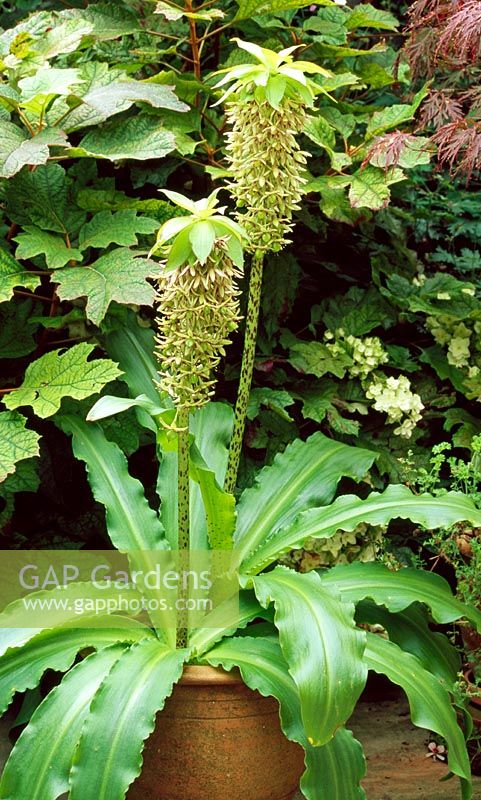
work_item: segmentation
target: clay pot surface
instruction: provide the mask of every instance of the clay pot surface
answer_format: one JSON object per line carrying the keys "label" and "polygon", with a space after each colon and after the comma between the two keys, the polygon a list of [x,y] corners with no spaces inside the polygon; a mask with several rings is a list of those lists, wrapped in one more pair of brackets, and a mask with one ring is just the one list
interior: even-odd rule
{"label": "clay pot surface", "polygon": [[246,687],[238,673],[200,666],[187,666],[182,679],[157,718],[156,727],[145,748],[142,774],[129,791],[127,800],[292,800],[304,768],[303,748],[285,739],[280,727],[278,702],[272,698],[266,698]]}
{"label": "clay pot surface", "polygon": [[[468,752],[471,763],[471,768],[473,775],[481,775],[481,754],[479,750],[478,742],[477,738],[468,742]],[[473,696],[470,701],[469,706],[469,711],[471,715],[475,731],[477,731],[478,736],[481,735],[481,697],[477,697]],[[469,669],[464,672],[464,676],[467,682],[474,685],[474,677],[472,669]],[[459,724],[463,727],[463,719],[461,714],[458,715]]]}

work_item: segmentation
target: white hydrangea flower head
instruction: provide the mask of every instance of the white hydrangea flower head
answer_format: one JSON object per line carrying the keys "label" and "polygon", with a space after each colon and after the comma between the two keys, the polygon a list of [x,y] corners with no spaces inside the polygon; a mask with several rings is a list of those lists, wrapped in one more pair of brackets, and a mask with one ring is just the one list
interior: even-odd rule
{"label": "white hydrangea flower head", "polygon": [[374,401],[373,406],[377,411],[387,414],[388,423],[400,423],[393,433],[406,438],[410,438],[414,429],[422,417],[421,413],[424,407],[420,396],[412,391],[409,379],[402,375],[398,377],[387,377],[383,375],[376,375],[371,383],[367,386],[366,397]]}
{"label": "white hydrangea flower head", "polygon": [[359,338],[352,335],[347,335],[342,327],[335,331],[335,334],[328,330],[324,335],[325,344],[333,357],[339,356],[347,353],[352,358],[352,365],[346,369],[350,377],[358,377],[362,380],[368,377],[368,375],[380,366],[388,361],[389,357],[383,347],[381,340],[377,337],[371,337]]}

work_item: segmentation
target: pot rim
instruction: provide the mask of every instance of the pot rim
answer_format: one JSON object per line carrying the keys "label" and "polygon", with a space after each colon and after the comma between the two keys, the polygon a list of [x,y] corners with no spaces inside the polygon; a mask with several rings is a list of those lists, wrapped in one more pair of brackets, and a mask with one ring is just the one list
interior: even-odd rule
{"label": "pot rim", "polygon": [[236,668],[229,672],[221,668],[217,668],[207,665],[188,665],[184,667],[183,674],[179,683],[182,685],[193,686],[238,685],[244,683],[239,671]]}

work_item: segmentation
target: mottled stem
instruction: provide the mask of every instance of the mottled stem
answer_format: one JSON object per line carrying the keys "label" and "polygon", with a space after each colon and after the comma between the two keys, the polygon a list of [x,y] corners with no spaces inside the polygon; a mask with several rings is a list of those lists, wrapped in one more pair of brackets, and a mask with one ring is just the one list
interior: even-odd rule
{"label": "mottled stem", "polygon": [[[183,551],[190,551],[190,543],[189,518],[190,514],[189,491],[189,453],[190,449],[189,428],[189,410],[180,409],[177,414],[178,440],[178,550]],[[181,611],[178,615],[177,640],[177,647],[181,649],[187,647],[188,629],[186,611]],[[182,581],[178,599],[184,602],[187,598],[187,592]]]}
{"label": "mottled stem", "polygon": [[246,419],[254,366],[261,298],[264,255],[262,251],[257,251],[252,259],[250,272],[248,302],[246,318],[244,347],[235,413],[233,433],[230,446],[228,463],[224,487],[227,492],[233,493],[236,485],[245,429]]}

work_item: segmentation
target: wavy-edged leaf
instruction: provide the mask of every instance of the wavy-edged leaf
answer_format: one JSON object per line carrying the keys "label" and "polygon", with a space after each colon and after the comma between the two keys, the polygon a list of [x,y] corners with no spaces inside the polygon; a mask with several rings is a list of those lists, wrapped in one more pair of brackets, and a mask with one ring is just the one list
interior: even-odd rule
{"label": "wavy-edged leaf", "polygon": [[244,629],[251,622],[258,618],[270,618],[271,614],[261,607],[253,591],[241,590],[239,594],[239,602],[238,607],[234,609],[230,599],[223,604],[219,604],[209,614],[204,617],[205,627],[193,630],[190,634],[189,645],[195,653],[199,657],[208,651],[219,641],[225,637],[233,635],[236,631]]}
{"label": "wavy-edged leaf", "polygon": [[40,436],[34,431],[26,428],[27,419],[15,411],[1,411],[0,416],[0,484],[9,476],[16,472],[16,463],[40,455],[39,444]]}
{"label": "wavy-edged leaf", "polygon": [[181,676],[184,663],[188,655],[188,650],[171,650],[156,641],[143,641],[133,646],[123,654],[94,698],[82,734],[72,767],[70,779],[70,800],[118,800],[124,796],[127,789],[141,771],[143,743],[154,729],[156,713],[162,709],[174,686]]}
{"label": "wavy-edged leaf", "polygon": [[428,93],[429,89],[429,84],[427,84],[415,95],[411,104],[399,104],[386,107],[381,110],[374,113],[370,119],[368,125],[366,132],[366,138],[369,139],[375,136],[379,136],[387,131],[397,128],[404,123],[412,119],[420,105]]}
{"label": "wavy-edged leaf", "polygon": [[204,514],[207,525],[208,541],[211,549],[218,550],[232,549],[233,544],[233,536],[235,525],[235,497],[219,486],[214,472],[208,467],[194,443],[190,452],[190,476],[199,487],[204,510]]}
{"label": "wavy-edged leaf", "polygon": [[30,722],[18,740],[7,762],[0,784],[0,799],[5,800],[18,800],[23,797],[32,800],[53,800],[68,791],[68,778],[74,753],[77,747],[84,722],[88,716],[90,704],[101,684],[123,652],[122,646],[115,645],[91,655],[75,667],[65,676],[60,685],[53,689],[32,715]]}
{"label": "wavy-edged leaf", "polygon": [[[202,479],[207,501],[216,496],[222,500],[222,517],[228,526],[227,534],[232,528],[233,503],[220,489],[223,485],[227,464],[229,443],[232,434],[233,420],[233,411],[227,404],[212,402],[190,415],[189,427],[194,439],[195,447],[201,457],[197,460],[202,469],[202,473],[197,472],[194,465],[194,476]],[[160,451],[157,492],[161,500],[161,518],[169,541],[172,547],[177,547],[177,452],[164,452]],[[203,550],[209,548],[208,522],[201,489],[198,483],[191,479],[190,488],[190,514],[191,546],[192,550]],[[216,522],[215,509],[209,508],[209,522],[213,539],[221,544],[223,538],[217,535],[216,531],[222,523],[222,518]]]}
{"label": "wavy-edged leaf", "polygon": [[238,667],[247,686],[265,696],[273,696],[279,701],[281,724],[286,737],[301,744],[305,750],[306,770],[301,780],[301,788],[306,800],[364,800],[365,796],[359,784],[365,773],[365,762],[361,746],[347,729],[340,729],[329,743],[321,747],[309,746],[302,724],[299,696],[296,685],[290,675],[278,641],[274,638],[250,638],[246,636],[226,639],[205,655],[205,660],[214,666],[221,666],[227,670]]}
{"label": "wavy-edged leaf", "polygon": [[305,731],[310,743],[317,746],[327,743],[350,716],[365,684],[367,673],[362,658],[365,640],[363,632],[354,625],[354,606],[341,602],[337,592],[325,591],[317,573],[300,574],[283,567],[278,567],[271,572],[252,578],[254,589],[261,605],[267,607],[272,601],[275,606],[275,624],[278,629],[281,646],[291,674],[298,688]]}
{"label": "wavy-edged leaf", "polygon": [[73,68],[59,68],[46,66],[39,69],[33,74],[21,79],[18,83],[21,93],[21,106],[30,108],[28,102],[35,99],[39,96],[44,98],[44,103],[49,96],[62,95],[67,95],[71,93],[71,88],[81,80],[77,69]]}
{"label": "wavy-edged leaf", "polygon": [[251,637],[247,636],[228,638],[216,646],[205,655],[204,660],[213,666],[221,666],[228,671],[238,666],[245,684],[265,697],[274,696],[279,702],[282,728],[287,738],[298,743],[307,745],[307,740],[303,729],[300,705],[297,687],[292,677],[278,641],[273,638]]}
{"label": "wavy-edged leaf", "polygon": [[[227,466],[229,445],[233,426],[233,409],[225,403],[216,403],[212,402],[191,416],[191,430],[194,437],[193,458],[193,468],[196,474],[192,474],[198,484],[191,493],[191,516],[192,548],[203,549],[206,545],[206,535],[211,548],[218,549],[231,548],[235,522],[235,504],[233,496],[222,490]],[[195,458],[196,450],[199,458]]]}
{"label": "wavy-edged leaf", "polygon": [[115,248],[87,266],[77,267],[68,267],[56,270],[53,275],[53,280],[59,284],[57,290],[59,297],[63,300],[70,300],[81,297],[87,297],[86,315],[94,324],[99,325],[104,318],[112,301],[122,304],[134,304],[152,306],[155,299],[155,289],[146,279],[158,273],[158,265],[150,259],[141,257],[127,248]]}
{"label": "wavy-edged leaf", "polygon": [[404,568],[398,571],[392,571],[380,563],[354,563],[335,567],[320,576],[324,586],[339,590],[344,601],[357,604],[360,600],[371,599],[379,605],[384,605],[394,613],[403,611],[414,602],[421,602],[428,606],[434,619],[441,624],[449,623],[461,618],[466,618],[481,632],[481,612],[472,606],[462,603],[454,596],[448,583],[442,577],[431,572],[410,568]]}
{"label": "wavy-edged leaf", "polygon": [[32,407],[35,413],[42,418],[50,417],[59,410],[63,397],[71,397],[80,400],[97,393],[108,383],[121,375],[117,365],[109,359],[86,360],[95,348],[94,344],[84,342],[76,345],[65,351],[53,350],[30,364],[27,368],[22,385],[4,398],[4,403],[10,410],[27,405]]}
{"label": "wavy-edged leaf", "polygon": [[237,509],[236,546],[240,557],[244,558],[254,552],[265,539],[276,530],[289,524],[298,513],[308,508],[326,505],[331,502],[341,477],[349,477],[358,481],[363,479],[376,457],[375,453],[356,447],[352,447],[330,440],[318,431],[305,442],[297,440],[287,447],[284,452],[276,456],[272,465],[263,469],[255,485],[243,492]]}
{"label": "wavy-edged leaf", "polygon": [[[73,454],[86,464],[89,481],[95,499],[105,506],[107,529],[111,540],[117,550],[129,554],[129,561],[134,569],[146,572],[152,569],[152,559],[148,551],[164,551],[169,549],[162,525],[156,512],[150,506],[145,496],[143,485],[129,474],[127,458],[117,444],[108,440],[99,424],[88,423],[73,415],[62,415],[58,420],[59,427],[73,436]],[[173,645],[175,641],[175,629],[171,608],[163,609],[159,606],[159,610],[153,610],[150,615],[160,635]],[[155,604],[162,599],[161,590],[149,589],[145,585],[140,587],[143,593]]]}
{"label": "wavy-edged leaf", "polygon": [[338,530],[352,531],[361,523],[369,523],[373,525],[386,525],[394,518],[408,519],[429,529],[440,527],[448,527],[464,520],[481,527],[481,512],[469,497],[459,492],[452,492],[436,497],[429,494],[414,495],[405,485],[391,485],[382,494],[372,493],[365,500],[353,495],[343,495],[328,507],[310,509],[300,514],[289,526],[274,533],[243,564],[244,571],[260,570],[291,549],[301,547],[308,538],[329,538],[335,535]]}
{"label": "wavy-edged leaf", "polygon": [[95,499],[105,506],[108,532],[114,546],[121,552],[167,549],[167,543],[163,534],[163,529],[156,513],[148,504],[141,483],[129,474],[127,459],[118,446],[106,438],[99,425],[86,423],[78,417],[71,415],[62,415],[59,422],[63,430],[73,435],[73,455],[86,464],[90,483]]}
{"label": "wavy-edged leaf", "polygon": [[94,422],[114,416],[118,415],[133,408],[141,408],[148,412],[152,416],[161,414],[166,410],[159,405],[154,404],[149,397],[145,395],[141,395],[135,398],[127,398],[108,395],[104,395],[98,400],[90,410],[86,418],[87,422]]}
{"label": "wavy-edged leaf", "polygon": [[411,711],[411,719],[416,726],[432,731],[444,737],[448,746],[448,762],[451,772],[466,780],[470,781],[470,764],[462,731],[458,724],[456,714],[451,704],[450,695],[437,678],[423,668],[415,656],[404,652],[395,644],[368,632],[364,659],[368,667],[378,673],[386,675],[392,682],[402,687],[408,698]]}
{"label": "wavy-edged leaf", "polygon": [[306,770],[301,779],[301,789],[304,796],[309,800],[366,800],[366,795],[360,784],[366,772],[366,763],[362,746],[355,738],[351,732],[345,728],[340,728],[333,739],[322,747],[309,747],[306,751]]}
{"label": "wavy-edged leaf", "polygon": [[[159,401],[159,393],[156,386],[160,379],[153,355],[154,345],[154,334],[152,330],[145,329],[138,324],[136,317],[131,317],[120,328],[108,334],[105,338],[105,345],[108,354],[117,361],[123,372],[123,380],[127,383],[131,397],[135,398],[141,395],[146,395],[156,406]],[[137,412],[139,422],[145,427],[155,432],[157,428],[150,415],[141,410]]]}
{"label": "wavy-edged leaf", "polygon": [[389,611],[383,606],[379,606],[369,601],[362,601],[356,607],[356,618],[359,623],[366,623],[374,625],[381,625],[388,632],[389,638],[403,650],[416,656],[424,668],[432,673],[445,683],[448,688],[453,685],[461,668],[461,657],[446,635],[433,631],[429,627],[429,619],[427,610],[419,604],[413,604],[403,612],[393,613]]}
{"label": "wavy-edged leaf", "polygon": [[[76,601],[80,601],[87,597],[93,601],[102,600],[107,602],[108,613],[114,614],[125,610],[125,604],[132,602],[140,604],[141,596],[135,589],[128,587],[119,589],[100,582],[96,585],[89,582],[71,583],[57,590],[43,590],[29,594],[28,598],[31,603],[36,603],[39,609],[48,608],[47,604],[56,598],[62,603],[62,607],[56,607],[54,620],[59,628],[68,624],[72,627],[78,628],[82,625],[81,618],[76,608]],[[51,627],[51,621],[43,611],[43,622],[34,627],[25,627],[32,624],[32,604],[28,610],[23,599],[18,599],[9,604],[0,612],[0,656],[4,655],[8,649],[21,647],[44,630]]]}
{"label": "wavy-edged leaf", "polygon": [[23,646],[7,650],[0,659],[0,715],[6,710],[16,692],[21,692],[36,687],[47,668],[64,673],[71,667],[79,651],[84,648],[90,647],[99,650],[117,643],[133,643],[145,638],[150,638],[154,636],[150,628],[134,620],[118,616],[96,617],[92,628],[88,627],[88,619],[82,618],[82,628],[65,627],[47,630],[37,635]]}

